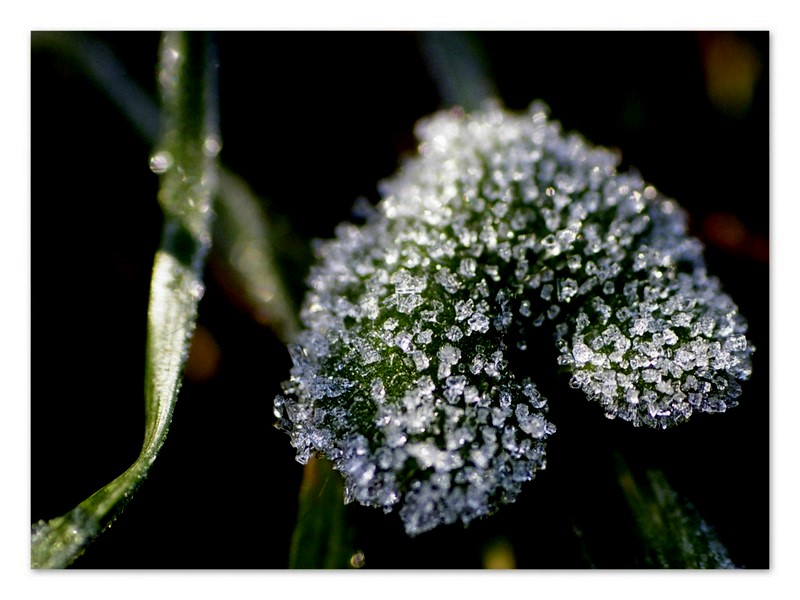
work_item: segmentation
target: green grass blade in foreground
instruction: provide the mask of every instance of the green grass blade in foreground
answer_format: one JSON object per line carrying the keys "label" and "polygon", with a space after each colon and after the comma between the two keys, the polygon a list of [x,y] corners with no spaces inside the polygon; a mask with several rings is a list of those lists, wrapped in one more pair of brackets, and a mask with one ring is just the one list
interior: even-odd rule
{"label": "green grass blade in foreground", "polygon": [[202,271],[211,242],[211,203],[216,184],[216,151],[219,146],[216,129],[216,96],[209,67],[210,40],[204,35],[169,33],[163,36],[158,77],[162,93],[164,133],[159,151],[154,158],[154,170],[163,173],[159,199],[165,215],[162,243],[154,262],[149,313],[145,387],[146,419],[144,444],[138,459],[128,470],[63,516],[33,525],[30,565],[34,568],[63,568],[72,563],[92,540],[110,525],[146,475],[164,441],[177,398],[190,341],[195,327],[198,303],[203,293]]}
{"label": "green grass blade in foreground", "polygon": [[[214,254],[234,276],[230,279],[246,302],[247,309],[256,321],[272,328],[282,341],[289,343],[298,328],[296,310],[279,267],[275,249],[279,236],[272,225],[261,202],[252,190],[240,177],[220,165],[215,207],[216,217],[213,222]],[[158,110],[156,104],[143,89],[138,86],[109,47],[101,41],[79,32],[33,32],[31,39],[33,49],[52,52],[79,68],[90,81],[120,110],[140,137],[151,146],[157,144]]]}

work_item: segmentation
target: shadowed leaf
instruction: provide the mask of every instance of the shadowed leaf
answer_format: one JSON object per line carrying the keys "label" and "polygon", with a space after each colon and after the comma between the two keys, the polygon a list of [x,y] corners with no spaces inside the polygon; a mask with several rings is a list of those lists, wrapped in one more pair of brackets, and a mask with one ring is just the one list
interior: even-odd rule
{"label": "shadowed leaf", "polygon": [[644,560],[647,566],[655,568],[720,569],[731,569],[736,567],[728,556],[727,550],[717,538],[715,532],[690,503],[682,500],[669,484],[661,470],[647,470],[645,482],[637,481],[622,459],[618,458],[618,481],[631,509],[645,548]]}

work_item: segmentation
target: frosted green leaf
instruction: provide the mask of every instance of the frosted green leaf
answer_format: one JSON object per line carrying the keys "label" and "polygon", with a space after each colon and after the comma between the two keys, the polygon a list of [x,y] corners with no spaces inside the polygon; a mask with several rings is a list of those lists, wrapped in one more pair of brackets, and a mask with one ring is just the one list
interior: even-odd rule
{"label": "frosted green leaf", "polygon": [[294,366],[275,407],[280,427],[287,431],[301,463],[317,452],[329,458],[345,477],[346,499],[398,512],[411,536],[447,523],[470,522],[515,499],[524,483],[545,467],[545,443],[556,428],[546,419],[547,405],[531,380],[557,366],[540,362],[535,347],[556,342],[560,364],[572,372],[570,384],[601,404],[607,416],[659,428],[683,422],[694,412],[720,412],[734,405],[751,370],[752,346],[744,336],[746,325],[733,302],[706,272],[700,243],[687,235],[684,212],[633,173],[617,172],[618,156],[561,130],[539,103],[523,114],[511,114],[492,104],[470,116],[459,110],[439,113],[418,123],[419,155],[406,161],[395,176],[381,184],[382,200],[361,226],[340,224],[335,239],[319,244],[301,317],[305,328],[291,348]]}

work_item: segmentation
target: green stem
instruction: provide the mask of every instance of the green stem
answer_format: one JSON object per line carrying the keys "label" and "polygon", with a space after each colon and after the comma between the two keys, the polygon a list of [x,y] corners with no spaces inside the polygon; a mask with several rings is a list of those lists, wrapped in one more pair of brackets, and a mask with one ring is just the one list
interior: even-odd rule
{"label": "green stem", "polygon": [[[249,186],[230,170],[220,166],[217,196],[215,200],[216,217],[213,222],[214,250],[234,276],[234,281],[246,299],[251,313],[256,321],[270,326],[284,343],[290,342],[299,328],[296,316],[297,312],[286,286],[273,249],[277,241],[261,203]],[[128,75],[124,67],[106,44],[82,34],[58,32],[34,32],[31,37],[34,48],[55,51],[79,67],[92,82],[114,103],[144,141],[153,147],[158,141],[158,106]]]}
{"label": "green stem", "polygon": [[136,462],[125,472],[63,516],[33,525],[31,552],[32,568],[63,568],[72,563],[93,539],[110,525],[146,476],[165,439],[177,398],[197,315],[197,306],[203,292],[202,274],[206,256],[211,244],[211,205],[217,182],[216,149],[219,145],[216,127],[216,97],[209,57],[212,47],[208,36],[200,34],[166,33],[162,39],[159,79],[163,108],[163,135],[155,161],[158,171],[163,171],[159,200],[165,214],[161,246],[155,257],[148,320],[145,384],[145,434],[142,450]]}

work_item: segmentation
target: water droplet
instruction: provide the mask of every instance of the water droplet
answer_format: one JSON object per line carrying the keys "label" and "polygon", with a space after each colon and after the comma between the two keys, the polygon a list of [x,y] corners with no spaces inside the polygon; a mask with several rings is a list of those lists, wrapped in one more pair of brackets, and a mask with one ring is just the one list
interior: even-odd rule
{"label": "water droplet", "polygon": [[363,551],[358,550],[351,556],[350,561],[350,565],[354,568],[361,569],[365,564],[365,556]]}
{"label": "water droplet", "polygon": [[170,48],[165,54],[163,58],[166,66],[172,66],[177,63],[181,56],[180,52],[174,48]]}
{"label": "water droplet", "polygon": [[217,156],[222,149],[222,145],[221,140],[214,134],[207,136],[204,142],[203,149],[204,153],[206,157],[213,158]]}
{"label": "water droplet", "polygon": [[158,175],[164,174],[173,164],[173,157],[168,151],[160,151],[151,156],[149,163],[149,167],[152,172]]}
{"label": "water droplet", "polygon": [[191,286],[190,291],[191,297],[197,300],[200,300],[204,294],[205,290],[205,286],[200,282],[194,282]]}

